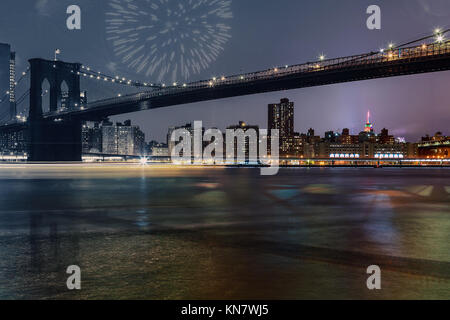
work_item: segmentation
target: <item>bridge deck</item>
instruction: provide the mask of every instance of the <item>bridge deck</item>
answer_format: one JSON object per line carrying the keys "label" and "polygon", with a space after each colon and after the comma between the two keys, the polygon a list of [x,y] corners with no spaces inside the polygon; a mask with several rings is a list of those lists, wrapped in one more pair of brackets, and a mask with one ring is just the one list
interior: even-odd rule
{"label": "bridge deck", "polygon": [[259,93],[283,90],[378,78],[450,70],[450,42],[411,47],[375,53],[375,52],[359,55],[270,69],[262,71],[207,80],[119,97],[102,100],[91,103],[77,110],[62,111],[44,114],[45,118],[64,118],[68,116],[87,120],[125,113],[189,103]]}

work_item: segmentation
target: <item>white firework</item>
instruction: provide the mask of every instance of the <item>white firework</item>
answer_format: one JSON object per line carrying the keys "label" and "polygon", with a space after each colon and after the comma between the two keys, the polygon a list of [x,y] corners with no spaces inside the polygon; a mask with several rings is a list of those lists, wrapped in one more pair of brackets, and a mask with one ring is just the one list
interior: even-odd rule
{"label": "white firework", "polygon": [[224,49],[225,45],[231,37],[230,32],[231,28],[225,22],[233,17],[231,10],[231,0],[110,0],[109,4],[112,11],[107,12],[106,25],[107,39],[112,42],[114,52],[120,59],[123,64],[139,73],[144,73],[154,81],[171,81],[186,80],[194,74],[198,74],[209,67],[211,63],[215,61]]}

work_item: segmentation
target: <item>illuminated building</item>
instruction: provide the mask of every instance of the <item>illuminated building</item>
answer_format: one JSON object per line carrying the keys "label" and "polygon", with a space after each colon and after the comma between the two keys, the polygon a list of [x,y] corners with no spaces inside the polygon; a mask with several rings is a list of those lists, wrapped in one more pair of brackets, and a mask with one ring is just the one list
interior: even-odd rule
{"label": "illuminated building", "polygon": [[364,129],[358,136],[358,142],[360,143],[364,143],[368,142],[375,143],[377,138],[376,137],[376,133],[375,135],[373,125],[370,121],[370,110],[367,115],[367,118],[366,123]]}
{"label": "illuminated building", "polygon": [[377,142],[381,144],[387,144],[392,145],[396,143],[394,136],[390,135],[388,129],[384,128],[381,131],[380,135],[377,138]]}
{"label": "illuminated building", "polygon": [[82,151],[84,154],[93,153],[102,153],[102,138],[103,140],[102,128],[98,122],[88,122],[83,124],[82,129]]}
{"label": "illuminated building", "polygon": [[109,122],[104,122],[102,125],[102,154],[121,155],[132,155],[136,156],[143,155],[145,151],[145,134],[136,126],[132,126],[130,120],[128,120],[123,123],[118,123],[114,125]]}
{"label": "illuminated building", "polygon": [[418,145],[418,153],[419,157],[423,158],[436,159],[450,159],[450,137],[443,136],[441,132],[438,132],[432,137],[427,136],[422,138],[422,142]]}
{"label": "illuminated building", "polygon": [[28,132],[27,128],[22,130],[18,130],[4,131],[0,132],[0,154],[22,154],[28,152],[28,147],[27,143],[28,137]]}
{"label": "illuminated building", "polygon": [[351,135],[350,136],[350,131],[348,128],[344,128],[341,135],[338,139],[338,141],[342,144],[353,145],[359,143],[359,136]]}
{"label": "illuminated building", "polygon": [[374,129],[373,130],[373,125],[370,121],[370,111],[368,111],[367,115],[367,119],[365,127],[364,132],[371,133],[373,133]]}
{"label": "illuminated building", "polygon": [[0,44],[0,113],[4,114],[6,111],[9,115],[6,120],[13,120],[16,116],[15,81],[15,52],[11,52],[11,48],[9,44]]}
{"label": "illuminated building", "polygon": [[294,130],[294,102],[291,102],[287,98],[281,99],[279,104],[268,104],[268,129],[270,135],[270,131],[275,129],[279,130],[280,146],[280,156],[287,156],[292,153],[294,148],[293,144]]}
{"label": "illuminated building", "polygon": [[153,157],[169,157],[170,154],[169,153],[168,145],[163,143],[159,143],[155,141],[153,141],[149,143],[148,148],[148,155],[152,156]]}

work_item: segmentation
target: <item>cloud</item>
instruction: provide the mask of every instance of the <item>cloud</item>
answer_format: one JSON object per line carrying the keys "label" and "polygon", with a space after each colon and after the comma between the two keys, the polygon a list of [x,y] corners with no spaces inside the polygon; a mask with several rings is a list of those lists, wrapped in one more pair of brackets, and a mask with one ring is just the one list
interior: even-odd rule
{"label": "cloud", "polygon": [[50,14],[48,9],[49,5],[48,7],[49,0],[37,0],[36,5],[35,3],[35,8],[38,14],[44,16],[49,16]]}

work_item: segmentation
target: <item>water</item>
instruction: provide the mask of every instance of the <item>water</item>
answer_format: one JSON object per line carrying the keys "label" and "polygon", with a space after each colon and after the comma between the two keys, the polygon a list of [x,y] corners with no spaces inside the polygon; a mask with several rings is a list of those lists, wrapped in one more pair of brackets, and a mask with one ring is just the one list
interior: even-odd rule
{"label": "water", "polygon": [[[258,169],[188,168],[156,166],[104,165],[0,165],[0,298],[5,299],[450,299],[450,169],[352,169],[313,168],[282,169],[276,177],[261,177]],[[66,268],[70,265],[80,265],[82,272],[82,290],[74,292],[66,289]],[[382,291],[369,291],[366,286],[366,268],[374,264],[382,268]]]}

